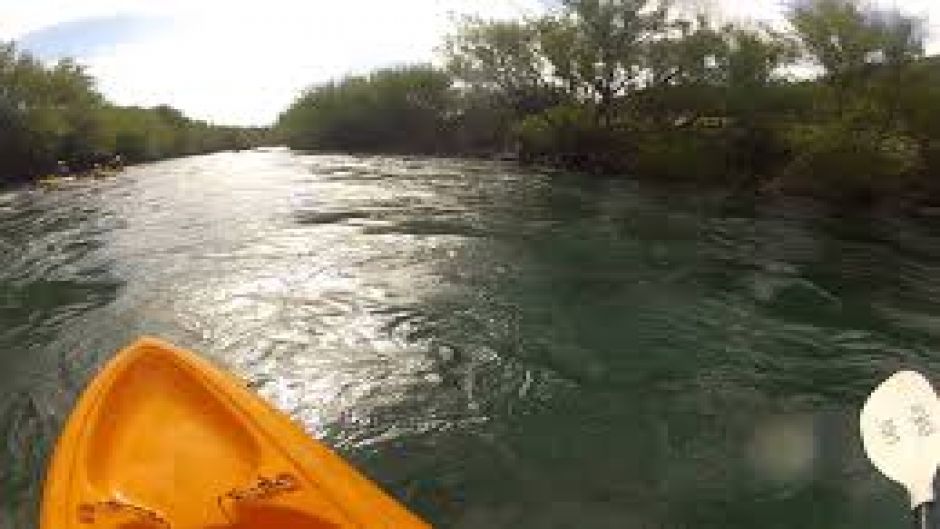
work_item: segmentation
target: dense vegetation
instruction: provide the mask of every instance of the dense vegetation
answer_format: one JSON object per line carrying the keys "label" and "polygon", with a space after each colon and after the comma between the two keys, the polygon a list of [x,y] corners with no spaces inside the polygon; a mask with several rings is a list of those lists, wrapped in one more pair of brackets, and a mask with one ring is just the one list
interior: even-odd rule
{"label": "dense vegetation", "polygon": [[345,149],[361,151],[386,150],[405,150],[434,151],[444,146],[439,143],[449,107],[450,78],[444,73],[424,65],[382,70],[365,77],[352,77],[313,88],[304,96],[303,104],[282,116],[280,124],[286,140],[293,147],[311,149]]}
{"label": "dense vegetation", "polygon": [[67,167],[74,171],[83,171],[119,155],[126,161],[133,162],[228,149],[247,148],[260,140],[265,131],[211,126],[207,123],[187,119],[177,110],[164,106],[151,109],[118,107],[110,104],[96,91],[93,81],[77,63],[67,59],[49,67],[13,45],[0,43],[0,182],[34,177]]}
{"label": "dense vegetation", "polygon": [[[442,46],[447,68],[416,66],[386,70],[308,89],[281,117],[276,130],[291,147],[313,149],[459,153],[515,153],[525,159],[675,180],[718,181],[746,189],[804,192],[857,199],[905,194],[940,195],[932,176],[940,171],[940,62],[924,57],[925,21],[891,10],[874,10],[852,0],[804,0],[788,7],[789,31],[783,32],[760,26],[717,25],[703,15],[688,17],[655,0],[563,0],[561,8],[541,18],[522,21],[465,20]],[[819,71],[811,78],[798,72]]]}

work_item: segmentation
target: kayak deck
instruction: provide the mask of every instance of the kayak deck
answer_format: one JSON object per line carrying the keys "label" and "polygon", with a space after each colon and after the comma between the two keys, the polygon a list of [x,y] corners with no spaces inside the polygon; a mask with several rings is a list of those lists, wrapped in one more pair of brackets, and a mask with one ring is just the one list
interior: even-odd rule
{"label": "kayak deck", "polygon": [[64,428],[48,471],[42,511],[42,529],[97,528],[134,529],[267,529],[388,528],[415,529],[428,527],[323,445],[315,441],[279,411],[274,410],[234,378],[191,353],[152,339],[142,339],[116,356],[89,385]]}

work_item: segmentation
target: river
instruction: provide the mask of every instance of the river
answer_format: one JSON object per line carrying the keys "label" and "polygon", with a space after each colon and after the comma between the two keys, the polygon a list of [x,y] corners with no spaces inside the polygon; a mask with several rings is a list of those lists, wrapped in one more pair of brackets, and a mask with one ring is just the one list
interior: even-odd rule
{"label": "river", "polygon": [[523,169],[504,163],[424,158],[303,155],[273,150],[194,157],[129,168],[115,178],[0,191],[0,529],[34,528],[46,458],[77,394],[101,364],[139,334],[155,335],[198,351],[236,373],[416,511],[443,529],[907,528],[905,493],[876,474],[865,459],[857,436],[856,413],[871,387],[901,366],[940,374],[940,224],[924,217],[836,215],[811,202],[737,203],[708,192],[677,191],[624,179],[607,179]]}

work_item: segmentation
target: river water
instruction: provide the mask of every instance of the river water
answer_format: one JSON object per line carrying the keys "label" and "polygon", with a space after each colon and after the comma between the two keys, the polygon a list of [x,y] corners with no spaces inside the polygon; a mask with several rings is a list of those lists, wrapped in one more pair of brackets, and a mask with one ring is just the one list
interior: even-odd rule
{"label": "river water", "polygon": [[903,528],[909,524],[904,493],[877,475],[864,458],[856,432],[856,411],[874,384],[901,366],[940,373],[940,225],[925,218],[837,216],[812,203],[737,204],[714,194],[649,187],[628,179],[605,179],[521,169],[509,164],[444,159],[300,155],[274,150],[210,155],[134,167],[111,179],[0,191],[0,529],[34,528],[45,461],[76,396],[103,361],[140,334],[155,335],[196,350],[249,380],[254,387],[438,527],[468,529]]}

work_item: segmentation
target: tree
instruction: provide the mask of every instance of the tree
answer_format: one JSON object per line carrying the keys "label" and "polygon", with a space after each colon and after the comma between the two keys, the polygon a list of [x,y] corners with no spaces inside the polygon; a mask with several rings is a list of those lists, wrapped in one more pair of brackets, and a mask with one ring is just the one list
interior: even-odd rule
{"label": "tree", "polygon": [[76,170],[87,169],[117,153],[132,161],[138,161],[245,145],[243,139],[229,130],[192,121],[176,110],[165,106],[154,109],[122,108],[109,105],[95,87],[95,82],[77,62],[67,59],[49,66],[10,44],[0,43],[0,180],[31,177],[55,169],[59,160]]}
{"label": "tree", "polygon": [[788,18],[811,58],[833,79],[844,79],[863,68],[868,62],[878,46],[878,34],[873,31],[862,11],[855,0],[804,0],[792,5],[788,14]]}
{"label": "tree", "polygon": [[434,152],[443,148],[447,141],[446,128],[451,106],[451,79],[445,73],[425,64],[379,70],[368,76],[349,77],[338,82],[331,82],[310,88],[286,111],[280,116],[277,126],[280,135],[291,147],[305,149],[325,149],[379,151],[415,151]]}
{"label": "tree", "polygon": [[755,28],[747,28],[734,25],[727,25],[722,30],[721,35],[724,42],[724,53],[719,57],[720,67],[723,72],[724,81],[731,87],[752,88],[766,87],[777,79],[781,69],[798,59],[798,45],[788,37],[765,26],[759,26]]}
{"label": "tree", "polygon": [[926,35],[924,19],[906,15],[895,9],[874,11],[869,14],[869,24],[878,41],[878,62],[882,71],[877,92],[884,110],[883,129],[887,129],[894,125],[901,108],[906,75],[915,71],[910,67],[924,56]]}
{"label": "tree", "polygon": [[547,81],[545,59],[541,52],[540,36],[537,25],[529,21],[514,21],[486,20],[476,17],[468,17],[463,20],[456,32],[446,38],[442,49],[447,65],[447,70],[464,88],[481,93],[488,93],[497,104],[511,110],[516,117],[536,113],[559,102],[559,91]]}
{"label": "tree", "polygon": [[710,23],[704,15],[699,15],[694,21],[680,20],[669,23],[663,34],[649,45],[646,64],[650,75],[649,86],[653,88],[666,86],[687,85],[715,85],[722,83],[719,59],[726,55],[727,47],[721,33],[711,27]]}
{"label": "tree", "polygon": [[810,58],[824,69],[828,84],[835,90],[837,115],[843,116],[848,94],[852,87],[869,81],[876,65],[891,65],[900,66],[923,54],[923,36],[918,30],[919,24],[915,18],[905,16],[896,11],[864,10],[857,0],[801,0],[790,8],[788,17]]}
{"label": "tree", "polygon": [[616,99],[642,88],[648,49],[666,27],[668,5],[650,0],[564,0],[564,11],[553,18],[546,19],[541,23],[543,48],[554,76],[578,95],[583,95],[597,104],[599,122],[610,125]]}
{"label": "tree", "polygon": [[896,9],[870,11],[868,15],[868,24],[876,36],[878,48],[881,54],[881,62],[894,68],[900,68],[906,66],[923,57],[925,51],[926,29],[926,21],[919,17],[907,15]]}

